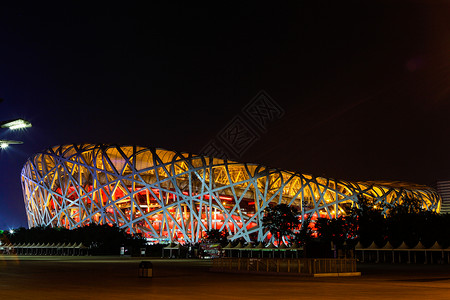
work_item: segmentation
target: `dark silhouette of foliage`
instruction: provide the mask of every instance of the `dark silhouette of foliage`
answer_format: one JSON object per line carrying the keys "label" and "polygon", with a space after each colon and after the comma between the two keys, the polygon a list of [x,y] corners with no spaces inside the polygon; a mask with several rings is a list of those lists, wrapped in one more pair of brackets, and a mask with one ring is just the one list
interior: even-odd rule
{"label": "dark silhouette of foliage", "polygon": [[437,238],[438,243],[442,245],[444,247],[450,247],[450,214],[446,213],[448,214],[435,215],[433,219],[434,222],[429,222],[427,228],[428,230],[432,230],[436,232]]}
{"label": "dark silhouette of foliage", "polygon": [[358,202],[359,208],[354,207],[350,215],[352,222],[356,225],[355,236],[359,238],[360,242],[365,246],[369,246],[374,241],[378,244],[384,244],[387,240],[387,223],[383,212],[385,208],[383,204],[375,204],[372,199],[361,196],[358,196]]}
{"label": "dark silhouette of foliage", "polygon": [[394,246],[400,245],[403,241],[410,246],[415,246],[419,241],[426,246],[432,246],[437,241],[442,234],[441,230],[445,230],[445,228],[440,228],[439,221],[443,216],[432,212],[423,211],[416,213],[409,213],[405,211],[403,212],[394,214],[386,218],[387,230],[387,236],[390,243]]}
{"label": "dark silhouette of foliage", "polygon": [[2,235],[2,241],[18,244],[19,243],[41,244],[44,243],[81,243],[90,249],[90,253],[96,255],[118,255],[121,246],[125,246],[137,252],[140,247],[145,247],[145,240],[139,235],[133,235],[127,234],[125,230],[116,226],[92,224],[71,230],[58,227],[57,228],[40,226],[27,229],[23,227],[17,229],[12,233],[5,231]]}
{"label": "dark silhouette of foliage", "polygon": [[206,236],[205,241],[213,243],[219,243],[223,246],[225,246],[227,243],[226,231],[220,231],[216,229],[213,229],[206,231]]}
{"label": "dark silhouette of foliage", "polygon": [[296,229],[299,227],[300,223],[298,217],[299,213],[297,209],[286,204],[280,204],[272,207],[268,206],[265,210],[265,215],[262,220],[262,226],[266,229],[270,231],[277,241],[280,246],[283,237],[290,238],[294,235]]}
{"label": "dark silhouette of foliage", "polygon": [[425,211],[422,206],[422,200],[407,196],[404,196],[402,200],[399,202],[394,203],[396,204],[387,204],[388,212],[388,216],[392,217],[397,215],[418,214],[422,213]]}
{"label": "dark silhouette of foliage", "polygon": [[420,241],[426,246],[431,246],[438,238],[436,230],[428,230],[430,224],[437,222],[435,213],[424,210],[422,206],[422,201],[418,199],[406,196],[401,201],[394,204],[388,204],[388,213],[386,219],[386,237],[393,246],[399,246],[403,241],[410,246],[414,246]]}
{"label": "dark silhouette of foliage", "polygon": [[349,239],[356,238],[356,225],[351,217],[347,218],[342,216],[337,217],[339,218],[334,219],[324,218],[320,218],[316,221],[316,225],[318,236],[318,238],[326,242],[332,242],[337,245],[341,245]]}
{"label": "dark silhouette of foliage", "polygon": [[294,234],[294,236],[293,241],[297,243],[297,245],[302,246],[303,246],[307,244],[312,241],[313,237],[313,230],[311,227],[311,221],[312,215],[310,214],[305,218],[303,219],[300,230]]}
{"label": "dark silhouette of foliage", "polygon": [[[450,216],[446,214],[438,214],[424,210],[421,201],[417,199],[406,197],[399,203],[382,205],[373,203],[373,200],[365,197],[358,197],[359,208],[354,208],[351,215],[356,220],[357,228],[357,235],[360,241],[365,246],[369,246],[374,240],[377,245],[382,245],[389,241],[394,247],[398,246],[403,242],[412,247],[416,245],[419,241],[426,246],[432,246],[437,240],[442,246],[450,245]],[[386,211],[385,215],[382,211]]]}

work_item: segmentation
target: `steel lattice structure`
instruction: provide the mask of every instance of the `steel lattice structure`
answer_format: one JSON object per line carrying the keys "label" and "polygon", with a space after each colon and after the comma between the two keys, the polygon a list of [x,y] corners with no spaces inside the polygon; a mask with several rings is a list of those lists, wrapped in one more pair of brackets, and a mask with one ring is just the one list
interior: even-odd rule
{"label": "steel lattice structure", "polygon": [[355,182],[341,181],[270,168],[258,164],[242,163],[187,153],[145,147],[96,144],[73,144],[53,147],[31,157],[22,168],[21,179],[29,227],[42,225],[61,226],[71,229],[93,222],[115,224],[133,233],[140,232],[151,238],[182,242],[198,242],[208,229],[227,230],[230,239],[243,238],[248,241],[252,238],[262,241],[269,237],[260,225],[264,209],[270,204],[285,203],[296,207],[305,214],[311,213],[332,218],[348,213],[353,206],[358,204],[358,196],[363,196],[372,200],[373,205],[400,202],[407,196],[421,200],[424,208],[438,212],[440,208],[440,198],[436,191],[426,186],[396,182]]}

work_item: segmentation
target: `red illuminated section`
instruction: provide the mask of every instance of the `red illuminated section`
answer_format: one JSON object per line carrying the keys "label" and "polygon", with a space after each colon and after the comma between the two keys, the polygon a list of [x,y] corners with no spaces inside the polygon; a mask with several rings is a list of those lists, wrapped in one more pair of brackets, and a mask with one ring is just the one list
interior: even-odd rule
{"label": "red illuminated section", "polygon": [[[67,188],[65,199],[71,200],[75,203],[81,203],[85,207],[67,206],[71,201],[66,202],[65,212],[60,220],[60,225],[69,228],[73,223],[78,224],[83,219],[81,226],[94,222],[98,224],[114,224],[113,220],[117,220],[117,226],[123,226],[130,223],[136,233],[142,233],[150,238],[156,232],[159,236],[170,237],[174,240],[184,241],[183,231],[187,233],[187,238],[192,239],[195,234],[201,239],[204,235],[204,230],[198,230],[199,221],[191,221],[191,212],[187,205],[182,202],[178,204],[178,198],[173,191],[162,191],[153,187],[151,191],[141,188],[133,192],[131,188],[125,190],[118,187],[112,188],[107,186],[94,190],[92,185],[84,187],[84,192],[77,191],[73,186]],[[195,214],[200,220],[202,228],[206,228],[226,230],[231,233],[235,233],[242,229],[243,224],[241,215],[248,219],[254,216],[255,210],[255,201],[251,199],[243,199],[239,202],[239,206],[242,211],[237,210],[230,216],[227,212],[231,212],[236,204],[233,197],[226,195],[219,195],[220,204],[227,211],[223,212],[221,207],[217,206],[213,208],[205,206],[193,205]],[[64,198],[60,195],[49,199],[48,206],[52,212],[57,208],[63,207]],[[317,237],[315,223],[318,218],[329,218],[329,214],[323,211],[318,214],[312,215],[310,226],[313,231],[313,235]],[[200,195],[193,194],[191,198],[201,200],[210,200],[210,194]],[[249,222],[245,229],[249,230],[257,226],[257,222]],[[89,216],[86,212],[99,211],[98,213]],[[62,189],[58,188],[55,194],[62,195]],[[188,192],[184,191],[182,195],[189,196]],[[161,209],[161,203],[164,203],[165,210]],[[334,212],[331,212],[331,217],[334,218]],[[155,214],[151,212],[161,210]],[[76,201],[80,197],[82,201]],[[270,232],[267,238],[271,238]],[[137,207],[131,203],[136,203]],[[113,203],[109,203],[112,199]]]}
{"label": "red illuminated section", "polygon": [[[176,191],[164,191],[154,188],[150,190],[141,188],[133,192],[131,188],[124,190],[120,188],[111,188],[107,186],[94,190],[92,185],[84,187],[83,193],[79,192],[73,187],[68,187],[64,199],[61,187],[55,191],[57,195],[49,201],[48,206],[51,211],[63,207],[63,201],[66,201],[65,213],[60,220],[60,225],[69,228],[71,223],[78,223],[83,219],[81,226],[94,222],[100,224],[113,223],[109,220],[118,220],[118,226],[123,226],[131,223],[135,231],[150,237],[156,232],[159,236],[170,237],[183,243],[184,237],[180,229],[184,227],[190,241],[195,234],[201,238],[205,235],[204,230],[197,230],[200,225],[198,221],[193,221],[190,217],[191,212],[187,205],[182,202],[178,203],[180,199],[173,193]],[[235,210],[233,216],[222,211],[222,206],[226,211],[231,212],[235,204],[234,198],[227,195],[218,195],[221,206],[216,205],[212,208],[204,205],[194,204],[195,213],[201,221],[202,228],[221,229],[234,233],[242,229],[243,223],[240,214],[249,219],[254,216],[255,208],[255,202],[251,199],[243,199],[239,202],[241,211]],[[192,194],[191,198],[206,201],[210,200],[210,194],[200,195]],[[246,229],[249,230],[257,226],[257,222],[251,222],[246,225]],[[70,200],[76,203],[81,203],[85,207],[67,206],[71,202],[66,200]],[[89,217],[86,212],[100,211]],[[148,214],[149,215],[136,221],[132,221]],[[189,192],[183,192],[184,196],[189,196]],[[164,203],[164,211],[160,203]],[[107,218],[115,214],[114,218]],[[74,201],[80,198],[83,201]],[[132,196],[134,201],[130,200]],[[160,212],[152,213],[158,210]],[[113,203],[109,204],[112,199]]]}

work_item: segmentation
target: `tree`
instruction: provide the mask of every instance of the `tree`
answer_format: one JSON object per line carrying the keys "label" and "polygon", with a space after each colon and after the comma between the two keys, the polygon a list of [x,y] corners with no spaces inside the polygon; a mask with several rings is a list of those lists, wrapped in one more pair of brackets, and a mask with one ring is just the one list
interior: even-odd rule
{"label": "tree", "polygon": [[226,245],[227,242],[226,231],[220,231],[217,229],[213,229],[206,231],[206,236],[205,240],[212,243],[219,243],[223,246]]}
{"label": "tree", "polygon": [[281,244],[283,237],[290,238],[294,235],[295,230],[300,226],[298,217],[299,213],[297,209],[289,206],[285,204],[279,204],[272,207],[268,207],[264,210],[265,214],[262,220],[262,226],[270,232],[275,238],[279,246]]}
{"label": "tree", "polygon": [[308,213],[307,217],[302,220],[301,226],[299,231],[295,233],[294,238],[293,240],[299,245],[304,246],[308,244],[313,238],[313,231],[310,224],[311,224],[311,221],[312,215]]}
{"label": "tree", "polygon": [[81,243],[89,248],[91,253],[95,255],[103,255],[118,254],[121,246],[127,246],[132,248],[136,252],[145,245],[145,239],[139,234],[132,235],[127,233],[125,229],[122,229],[115,225],[112,226],[107,224],[102,225],[91,223],[91,224],[71,230],[61,227],[39,226],[28,229],[23,227],[19,228],[12,233],[8,232],[3,232],[1,239],[13,243]]}
{"label": "tree", "polygon": [[419,214],[423,212],[424,212],[424,210],[422,206],[422,200],[413,197],[405,196],[401,201],[397,202],[394,204],[389,204],[388,206],[389,210],[388,215],[391,216],[401,215],[412,214]]}
{"label": "tree", "polygon": [[424,210],[422,206],[422,200],[411,197],[405,196],[399,201],[393,204],[385,203],[374,203],[373,199],[367,197],[359,196],[358,201],[359,207],[353,209],[351,216],[356,220],[357,228],[357,234],[361,243],[365,246],[369,246],[374,240],[377,245],[382,245],[388,241],[394,246],[398,246],[403,242],[410,246],[414,246],[420,241],[427,246],[431,246],[436,240],[443,241],[445,238],[443,232],[447,226],[442,223],[443,216]]}
{"label": "tree", "polygon": [[387,222],[383,212],[386,207],[382,204],[375,204],[373,199],[359,195],[358,196],[358,203],[359,207],[354,207],[349,217],[355,225],[355,236],[359,238],[360,242],[365,246],[369,246],[374,241],[379,244],[383,244],[387,238]]}
{"label": "tree", "polygon": [[356,238],[356,225],[353,221],[351,217],[347,218],[343,216],[339,216],[338,218],[334,219],[323,218],[319,218],[316,222],[316,226],[319,238],[326,242],[332,242],[336,245],[341,245],[349,239]]}

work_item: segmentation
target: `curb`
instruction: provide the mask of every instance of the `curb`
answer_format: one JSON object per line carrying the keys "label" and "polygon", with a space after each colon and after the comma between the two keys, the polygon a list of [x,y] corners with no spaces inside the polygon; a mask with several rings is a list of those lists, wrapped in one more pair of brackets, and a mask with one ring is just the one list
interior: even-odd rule
{"label": "curb", "polygon": [[342,273],[320,273],[314,274],[314,277],[344,277],[357,276],[361,276],[361,272],[346,272]]}

